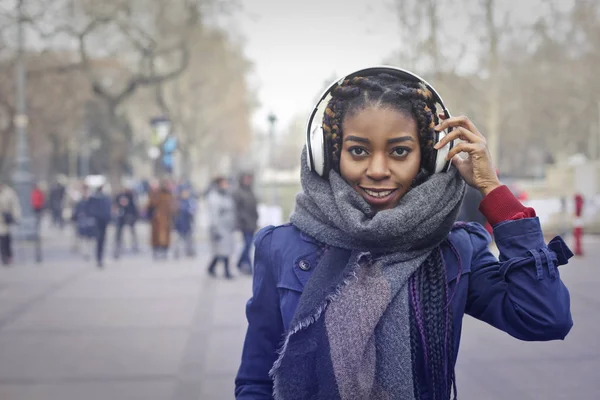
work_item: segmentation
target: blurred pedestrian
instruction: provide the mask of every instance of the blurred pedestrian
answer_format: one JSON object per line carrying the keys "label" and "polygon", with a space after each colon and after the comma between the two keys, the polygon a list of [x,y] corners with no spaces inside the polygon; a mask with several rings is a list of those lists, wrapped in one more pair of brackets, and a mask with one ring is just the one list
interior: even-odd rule
{"label": "blurred pedestrian", "polygon": [[191,195],[189,188],[182,188],[178,197],[178,205],[175,220],[175,229],[177,233],[177,240],[175,250],[175,257],[179,258],[180,247],[184,247],[184,252],[186,256],[191,257],[195,256],[195,253],[193,237],[193,230],[195,219],[195,214],[197,210],[197,204],[195,199]]}
{"label": "blurred pedestrian", "polygon": [[252,274],[252,262],[250,257],[250,253],[254,235],[256,231],[258,218],[258,209],[257,200],[253,192],[252,186],[253,182],[253,174],[243,174],[240,179],[239,186],[235,192],[234,197],[236,208],[237,228],[241,231],[243,238],[244,246],[237,264],[238,269],[245,273]]}
{"label": "blurred pedestrian", "polygon": [[0,255],[1,260],[4,265],[8,265],[12,264],[13,256],[11,230],[12,225],[16,224],[21,217],[21,209],[18,197],[15,191],[6,184],[0,183]]}
{"label": "blurred pedestrian", "polygon": [[94,217],[88,214],[88,201],[90,197],[88,185],[83,185],[81,189],[80,198],[74,205],[71,219],[74,224],[76,241],[82,245],[82,253],[85,260],[87,260],[91,257],[92,251],[92,245],[96,237],[96,221]]}
{"label": "blurred pedestrian", "polygon": [[229,259],[233,252],[234,244],[234,233],[236,225],[235,207],[235,203],[229,189],[229,181],[224,177],[217,177],[213,182],[213,187],[207,194],[207,204],[209,219],[209,233],[213,257],[208,267],[208,271],[211,276],[216,276],[215,268],[220,261],[224,263],[225,276],[228,280],[232,278],[229,267]]}
{"label": "blurred pedestrian", "polygon": [[51,213],[52,221],[53,226],[58,228],[62,230],[64,226],[63,213],[65,199],[66,189],[63,178],[60,176],[52,186],[49,193],[48,205]]}
{"label": "blurred pedestrian", "polygon": [[31,205],[36,217],[36,222],[39,227],[41,220],[46,203],[45,193],[41,188],[40,184],[36,183],[31,193],[30,199]]}
{"label": "blurred pedestrian", "polygon": [[162,181],[159,186],[150,193],[149,203],[147,208],[147,212],[151,223],[151,243],[154,259],[166,258],[170,244],[173,219],[176,207],[173,196],[166,181]]}
{"label": "blurred pedestrian", "polygon": [[115,259],[119,258],[123,244],[123,231],[125,227],[128,227],[131,235],[132,247],[133,252],[138,252],[138,243],[135,229],[135,225],[139,216],[135,195],[132,189],[127,188],[116,194],[114,202],[116,231],[115,234],[115,242],[114,255]]}
{"label": "blurred pedestrian", "polygon": [[111,198],[103,192],[103,184],[101,184],[89,198],[86,203],[85,211],[86,215],[90,216],[94,219],[95,223],[96,251],[96,256],[97,266],[102,269],[103,266],[103,261],[106,233],[107,228],[111,220],[112,215],[111,210],[112,205]]}

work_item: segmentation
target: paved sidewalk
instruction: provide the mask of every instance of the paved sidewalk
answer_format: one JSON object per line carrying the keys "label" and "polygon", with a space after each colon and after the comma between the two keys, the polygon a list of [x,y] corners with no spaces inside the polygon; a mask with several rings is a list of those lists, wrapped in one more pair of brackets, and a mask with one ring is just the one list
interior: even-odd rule
{"label": "paved sidewalk", "polygon": [[[194,260],[153,262],[147,252],[137,257],[130,255],[116,263],[109,260],[104,270],[97,270],[91,262],[85,263],[75,255],[67,253],[69,240],[53,237],[49,260],[41,265],[31,264],[0,269],[0,400],[198,400],[233,399],[233,379],[238,365],[245,328],[244,305],[251,292],[251,278],[238,276],[232,281],[210,279],[204,270],[208,261],[205,250]],[[530,400],[594,399],[600,391],[597,369],[600,365],[600,315],[600,275],[597,261],[600,251],[593,241],[586,257],[561,268],[561,273],[571,292],[575,327],[565,342],[523,343],[468,317],[465,322],[457,373],[459,399],[505,400],[509,399]]]}
{"label": "paved sidewalk", "polygon": [[137,257],[128,256],[117,263],[109,259],[105,270],[98,270],[94,265],[67,254],[67,261],[54,261],[0,269],[0,400],[84,400],[221,399],[233,398],[233,377],[238,366],[242,340],[245,330],[244,305],[251,291],[251,278],[238,275],[234,281],[209,278],[206,273],[207,256],[179,261],[154,262],[148,254]]}

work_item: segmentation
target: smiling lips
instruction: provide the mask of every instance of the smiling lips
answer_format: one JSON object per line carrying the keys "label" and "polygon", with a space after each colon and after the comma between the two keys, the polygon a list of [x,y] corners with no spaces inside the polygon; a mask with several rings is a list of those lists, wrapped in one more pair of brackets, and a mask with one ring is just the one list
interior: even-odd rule
{"label": "smiling lips", "polygon": [[366,188],[360,187],[364,197],[367,202],[373,206],[381,207],[389,204],[393,199],[397,189],[384,189]]}
{"label": "smiling lips", "polygon": [[395,190],[396,189],[370,189],[362,188],[368,195],[373,197],[380,198],[384,198],[392,194]]}

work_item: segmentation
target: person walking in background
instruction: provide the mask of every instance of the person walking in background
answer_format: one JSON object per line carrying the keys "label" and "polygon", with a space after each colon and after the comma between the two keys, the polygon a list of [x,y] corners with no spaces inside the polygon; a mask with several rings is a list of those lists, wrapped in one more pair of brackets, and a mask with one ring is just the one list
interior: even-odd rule
{"label": "person walking in background", "polygon": [[169,247],[174,214],[176,209],[172,193],[168,186],[167,182],[162,181],[158,188],[151,192],[148,207],[148,214],[151,221],[151,244],[153,251],[153,256],[155,259],[162,258],[166,258]]}
{"label": "person walking in background", "polygon": [[127,188],[117,194],[114,201],[114,205],[116,217],[116,224],[115,245],[114,258],[118,259],[120,255],[123,244],[123,231],[126,226],[130,228],[132,243],[132,248],[134,252],[138,252],[138,243],[135,229],[135,225],[139,216],[138,209],[135,197],[133,190]]}
{"label": "person walking in background", "polygon": [[16,192],[10,187],[0,182],[0,255],[1,260],[4,265],[11,265],[13,257],[11,234],[11,226],[17,223],[21,216],[21,209]]}
{"label": "person walking in background", "polygon": [[83,185],[81,189],[81,198],[75,203],[72,214],[71,219],[75,227],[76,240],[82,244],[82,253],[85,260],[87,260],[91,257],[92,249],[92,244],[96,236],[96,223],[95,218],[88,214],[89,189],[87,185]]}
{"label": "person walking in background", "polygon": [[225,276],[228,280],[232,278],[229,268],[229,261],[230,257],[233,252],[234,242],[234,232],[236,223],[235,208],[235,203],[229,191],[229,183],[227,179],[223,177],[217,177],[213,182],[213,189],[207,193],[207,200],[208,214],[210,219],[209,224],[209,234],[213,257],[208,267],[208,271],[211,276],[216,276],[215,268],[219,261],[223,261],[225,272]]}
{"label": "person walking in background", "polygon": [[106,232],[108,226],[111,220],[112,213],[111,212],[112,203],[110,197],[103,192],[103,186],[101,183],[97,188],[94,194],[90,196],[86,203],[85,211],[86,215],[90,216],[94,219],[95,223],[96,249],[96,256],[97,266],[102,269],[103,265],[103,260]]}
{"label": "person walking in background", "polygon": [[36,183],[31,193],[30,200],[31,205],[34,212],[36,216],[36,222],[39,227],[41,220],[44,209],[46,205],[46,201],[44,192],[41,188],[39,183]]}
{"label": "person walking in background", "polygon": [[180,247],[183,246],[186,256],[191,257],[195,256],[195,252],[193,238],[193,230],[195,215],[197,209],[197,205],[188,188],[184,188],[179,192],[178,201],[178,206],[175,218],[175,229],[177,233],[177,241],[175,251],[175,257],[179,258]]}
{"label": "person walking in background", "polygon": [[250,253],[254,235],[257,228],[258,215],[257,200],[252,188],[253,178],[253,174],[245,174],[241,176],[239,187],[234,193],[234,197],[236,208],[237,226],[243,236],[244,246],[237,264],[238,269],[243,272],[248,274],[252,274],[252,262],[250,258]]}
{"label": "person walking in background", "polygon": [[52,218],[52,222],[53,226],[57,227],[62,230],[64,226],[63,213],[64,204],[66,189],[62,178],[58,178],[56,182],[52,186],[49,193],[49,198],[48,203]]}

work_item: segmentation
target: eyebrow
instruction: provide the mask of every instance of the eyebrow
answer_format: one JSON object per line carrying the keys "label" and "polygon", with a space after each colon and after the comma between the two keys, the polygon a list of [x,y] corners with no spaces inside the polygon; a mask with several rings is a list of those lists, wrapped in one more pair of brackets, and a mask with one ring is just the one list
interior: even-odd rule
{"label": "eyebrow", "polygon": [[388,144],[392,144],[397,143],[408,141],[415,142],[414,138],[411,136],[404,136],[400,137],[392,138],[388,140]]}
{"label": "eyebrow", "polygon": [[[393,144],[408,141],[415,142],[414,138],[410,136],[400,136],[402,137],[397,137],[389,139],[388,139],[387,143],[389,144]],[[363,143],[370,143],[370,139],[361,137],[350,135],[352,136],[347,136],[344,141],[351,141]]]}

